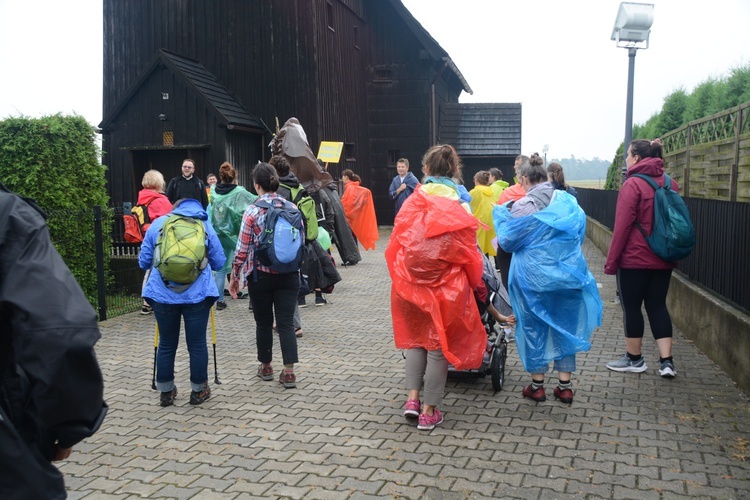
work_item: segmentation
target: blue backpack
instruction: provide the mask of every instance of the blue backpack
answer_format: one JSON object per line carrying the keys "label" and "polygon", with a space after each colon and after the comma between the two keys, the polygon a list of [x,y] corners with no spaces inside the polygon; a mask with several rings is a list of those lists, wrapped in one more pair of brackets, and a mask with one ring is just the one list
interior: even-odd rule
{"label": "blue backpack", "polygon": [[671,262],[685,258],[690,254],[695,244],[695,231],[686,205],[680,195],[671,188],[671,178],[664,173],[664,186],[659,186],[651,177],[641,174],[634,174],[634,177],[638,177],[648,182],[655,191],[654,204],[654,217],[651,236],[647,235],[640,223],[636,223],[639,230],[646,240],[653,252],[663,260]]}
{"label": "blue backpack", "polygon": [[254,259],[263,265],[278,273],[291,273],[299,270],[304,257],[305,241],[305,232],[302,213],[293,204],[281,198],[272,198],[271,203],[258,199],[253,203],[260,208],[266,209],[266,215],[264,227],[259,237]]}

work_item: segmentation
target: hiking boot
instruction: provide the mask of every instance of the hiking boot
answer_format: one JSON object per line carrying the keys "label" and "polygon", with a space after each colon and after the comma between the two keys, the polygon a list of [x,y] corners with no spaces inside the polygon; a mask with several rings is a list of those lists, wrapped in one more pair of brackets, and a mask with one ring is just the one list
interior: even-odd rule
{"label": "hiking boot", "polygon": [[404,414],[405,417],[411,417],[418,418],[420,414],[421,408],[421,404],[419,400],[408,400],[405,405]]}
{"label": "hiking boot", "polygon": [[545,390],[543,386],[535,390],[533,389],[533,385],[530,384],[523,389],[522,393],[523,397],[529,398],[534,400],[538,402],[542,402],[546,401],[546,394]]}
{"label": "hiking boot", "polygon": [[141,308],[141,314],[146,315],[151,314],[153,311],[152,307],[148,305],[144,304]]}
{"label": "hiking boot", "polygon": [[225,301],[217,301],[215,305],[216,310],[219,311],[226,309],[227,305]]}
{"label": "hiking boot", "polygon": [[418,420],[418,424],[417,428],[420,430],[430,430],[434,429],[437,425],[442,424],[444,420],[442,414],[439,410],[435,408],[433,415],[429,415],[425,413],[419,415]]}
{"label": "hiking boot", "polygon": [[191,391],[190,399],[188,404],[195,405],[199,405],[209,399],[211,394],[210,388],[207,381],[201,391]]}
{"label": "hiking boot", "polygon": [[636,361],[632,361],[626,352],[620,359],[607,363],[606,367],[611,370],[619,372],[628,372],[639,373],[645,371],[647,368],[643,357]]}
{"label": "hiking boot", "polygon": [[554,389],[553,394],[554,392],[554,397],[564,403],[568,404],[572,404],[573,400],[573,396],[574,394],[572,390],[568,388],[562,390],[559,386]]}
{"label": "hiking boot", "polygon": [[300,308],[304,308],[307,306],[305,297],[303,296],[298,298],[298,307]]}
{"label": "hiking boot", "polygon": [[173,405],[175,398],[177,394],[177,389],[175,386],[171,391],[161,392],[160,397],[160,405],[163,407],[167,407]]}
{"label": "hiking boot", "polygon": [[295,375],[292,371],[283,370],[280,375],[279,382],[286,388],[296,388],[296,379]]}
{"label": "hiking boot", "polygon": [[297,338],[301,338],[303,336],[304,332],[302,328],[300,327],[296,328],[295,329],[295,335]]}
{"label": "hiking boot", "polygon": [[270,363],[268,364],[261,364],[258,369],[257,376],[264,381],[270,381],[274,379],[274,374],[273,369]]}
{"label": "hiking boot", "polygon": [[315,301],[315,306],[323,306],[327,304],[327,301],[325,297],[321,294],[316,294]]}
{"label": "hiking boot", "polygon": [[664,378],[674,378],[676,375],[676,370],[674,364],[672,360],[666,360],[661,363],[659,371],[660,375]]}

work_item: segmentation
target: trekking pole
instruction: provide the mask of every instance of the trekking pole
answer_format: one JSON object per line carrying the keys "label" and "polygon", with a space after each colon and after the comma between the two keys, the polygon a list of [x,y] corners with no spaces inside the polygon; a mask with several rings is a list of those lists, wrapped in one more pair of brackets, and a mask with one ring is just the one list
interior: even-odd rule
{"label": "trekking pole", "polygon": [[157,390],[155,377],[156,377],[157,352],[159,338],[159,334],[158,323],[155,328],[154,347],[153,375],[152,376],[152,384],[151,389]]}
{"label": "trekking pole", "polygon": [[216,352],[216,332],[215,323],[214,306],[212,306],[210,311],[210,315],[212,334],[213,353],[214,363],[215,378],[214,383],[221,386],[221,381],[219,380],[218,373],[217,361]]}

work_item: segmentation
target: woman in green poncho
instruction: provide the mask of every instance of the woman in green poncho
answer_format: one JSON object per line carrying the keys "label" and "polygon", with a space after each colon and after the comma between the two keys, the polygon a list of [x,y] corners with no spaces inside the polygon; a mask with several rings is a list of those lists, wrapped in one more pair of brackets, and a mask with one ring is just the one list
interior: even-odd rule
{"label": "woman in green poncho", "polygon": [[249,192],[243,187],[236,184],[236,170],[230,163],[224,162],[221,166],[219,172],[220,183],[212,187],[210,195],[211,203],[209,210],[209,219],[215,230],[221,243],[224,253],[227,259],[225,264],[220,270],[216,270],[215,275],[216,284],[220,298],[216,305],[216,310],[222,310],[227,307],[223,296],[223,292],[227,274],[231,269],[231,265],[234,255],[243,215],[248,206],[257,199],[257,196]]}

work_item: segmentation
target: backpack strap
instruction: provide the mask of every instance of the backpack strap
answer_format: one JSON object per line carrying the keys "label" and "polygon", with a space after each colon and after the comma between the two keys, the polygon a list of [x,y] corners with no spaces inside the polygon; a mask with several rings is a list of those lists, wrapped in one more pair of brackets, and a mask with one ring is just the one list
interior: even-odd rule
{"label": "backpack strap", "polygon": [[[632,176],[637,177],[646,181],[654,190],[656,192],[660,187],[653,178],[644,174],[637,173]],[[640,222],[637,219],[635,224],[637,228],[646,240],[649,236],[643,228]],[[667,189],[671,189],[671,180],[668,175],[664,173],[665,182],[664,185]]]}

